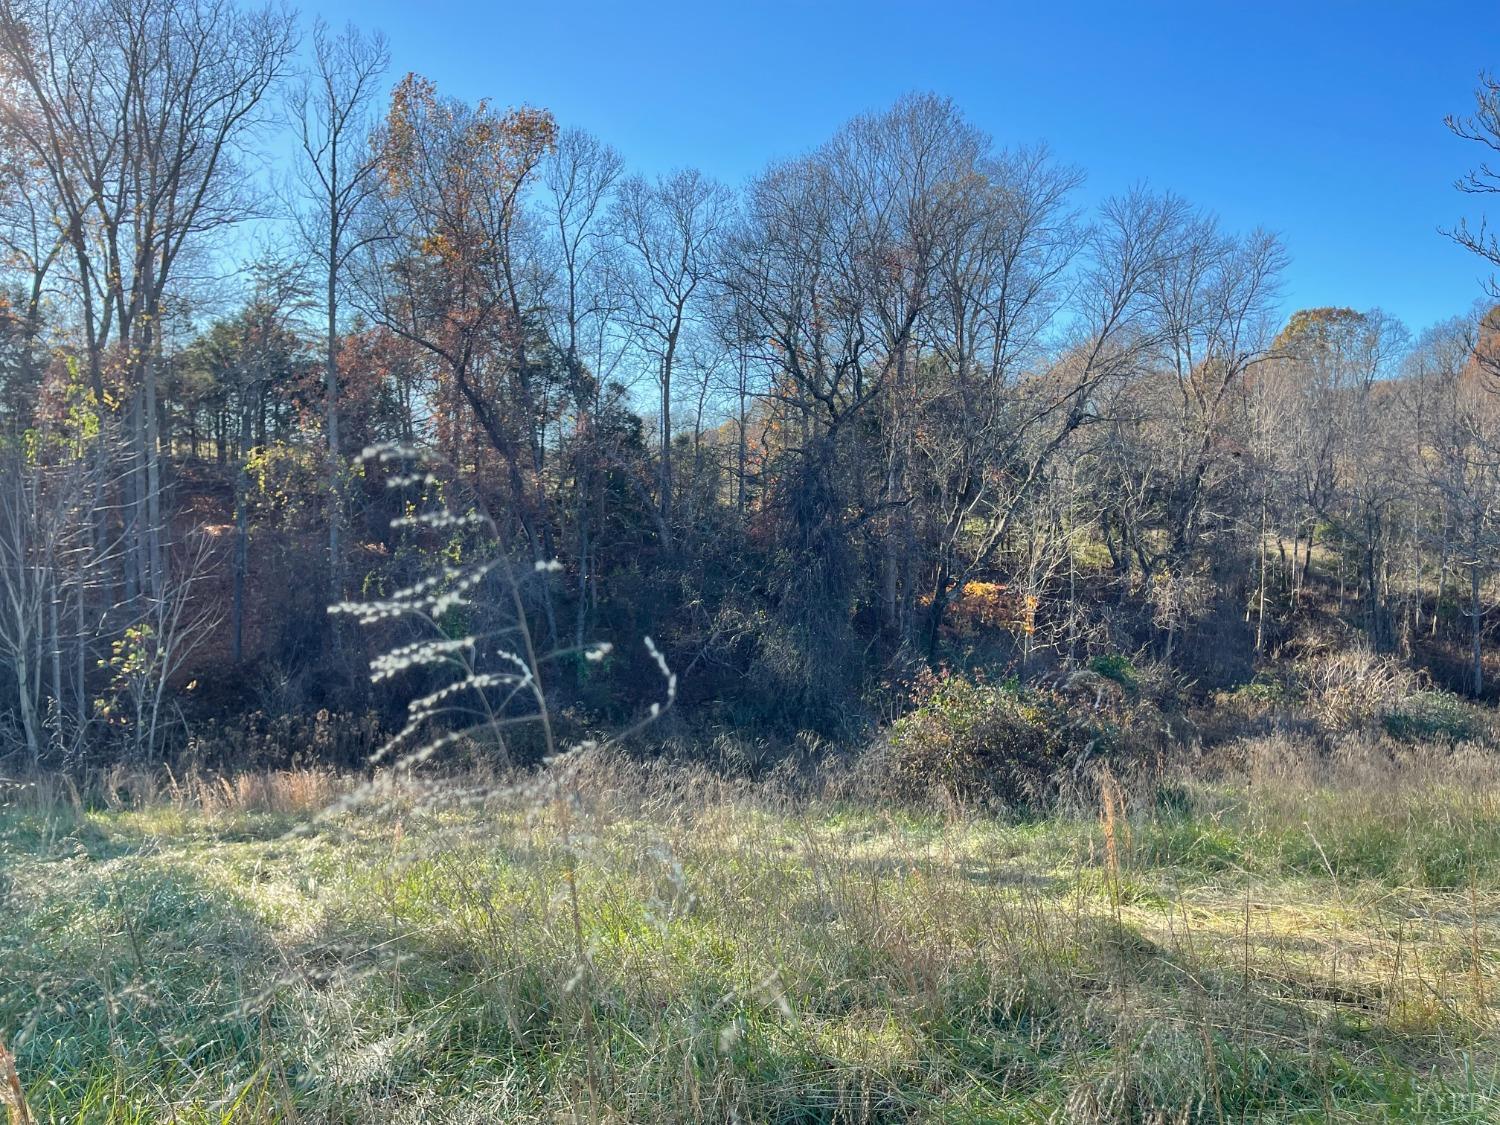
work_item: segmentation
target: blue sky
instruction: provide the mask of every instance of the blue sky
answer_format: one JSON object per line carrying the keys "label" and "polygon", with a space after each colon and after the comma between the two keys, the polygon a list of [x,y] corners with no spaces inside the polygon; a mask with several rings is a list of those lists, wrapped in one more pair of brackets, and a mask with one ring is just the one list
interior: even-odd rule
{"label": "blue sky", "polygon": [[455,96],[547,106],[563,124],[585,127],[616,146],[634,169],[650,173],[692,163],[736,185],[770,161],[814,147],[854,113],[882,106],[907,90],[932,90],[950,96],[1003,146],[1041,141],[1088,174],[1082,202],[1092,202],[1142,181],[1185,195],[1238,230],[1261,225],[1281,233],[1292,260],[1284,288],[1286,309],[1331,304],[1386,308],[1415,330],[1468,308],[1481,291],[1483,266],[1437,232],[1480,205],[1451,184],[1480,153],[1447,133],[1441,118],[1469,106],[1479,70],[1500,65],[1500,2],[1152,3],[1144,0],[1076,3],[610,3],[594,0],[471,3],[460,0],[323,0],[304,9],[337,25],[350,21],[385,32],[392,44],[393,76],[415,69]]}

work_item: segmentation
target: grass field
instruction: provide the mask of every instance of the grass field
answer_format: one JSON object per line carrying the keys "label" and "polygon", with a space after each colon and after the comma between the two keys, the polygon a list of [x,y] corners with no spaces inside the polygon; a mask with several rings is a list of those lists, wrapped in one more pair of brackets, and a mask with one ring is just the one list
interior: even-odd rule
{"label": "grass field", "polygon": [[1270,745],[1243,775],[1120,797],[1038,821],[932,814],[826,799],[794,801],[701,775],[593,762],[554,789],[499,793],[446,785],[347,795],[348,783],[310,772],[181,786],[113,810],[34,790],[0,813],[0,1024],[33,1120],[109,1122],[722,1121],[1500,1121],[1500,767],[1483,753],[1391,759],[1368,748],[1313,770],[1290,747]]}

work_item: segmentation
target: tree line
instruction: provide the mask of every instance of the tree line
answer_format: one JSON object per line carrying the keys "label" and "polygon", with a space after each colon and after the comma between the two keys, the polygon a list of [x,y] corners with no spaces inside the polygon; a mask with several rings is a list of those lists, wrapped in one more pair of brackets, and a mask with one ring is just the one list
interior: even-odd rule
{"label": "tree line", "polygon": [[[1324,619],[1349,624],[1370,647],[1421,663],[1449,685],[1483,697],[1500,544],[1495,319],[1484,304],[1416,336],[1380,309],[1281,310],[1285,250],[1273,233],[1233,231],[1179,195],[1142,187],[1085,208],[1081,173],[1041,147],[1001,148],[946,98],[913,93],[733,188],[694,169],[640,176],[607,144],[535,107],[463,102],[416,74],[392,82],[381,36],[315,24],[304,38],[291,14],[218,0],[0,0],[0,229],[5,277],[0,316],[0,645],[11,747],[33,761],[158,756],[182,747],[197,717],[400,709],[362,674],[372,643],[322,608],[433,581],[488,550],[529,576],[514,606],[483,584],[444,607],[443,631],[522,618],[557,659],[548,689],[586,721],[609,713],[645,672],[587,645],[653,635],[682,679],[683,702],[706,723],[851,736],[886,714],[921,667],[982,666],[1028,677],[1111,653],[1144,654],[1210,688],[1244,681]],[[1486,83],[1454,132],[1487,143],[1500,141],[1500,88]],[[493,523],[403,519],[432,499],[483,505]],[[437,454],[441,473],[358,454],[369,447]],[[1496,261],[1494,238],[1479,224],[1453,236]],[[1461,186],[1492,190],[1483,168]]]}

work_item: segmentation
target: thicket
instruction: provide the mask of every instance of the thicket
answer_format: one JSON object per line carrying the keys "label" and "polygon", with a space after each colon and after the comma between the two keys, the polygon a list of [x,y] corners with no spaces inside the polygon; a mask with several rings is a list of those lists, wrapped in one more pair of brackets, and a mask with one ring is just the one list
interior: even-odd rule
{"label": "thicket", "polygon": [[[1393,734],[1470,732],[1446,692],[1491,699],[1500,452],[1493,316],[1483,307],[1413,337],[1379,309],[1280,309],[1281,244],[1263,231],[1235,232],[1173,193],[1136,191],[1081,210],[1080,173],[1039,148],[1003,148],[943,97],[910,94],[731,190],[692,170],[655,178],[628,174],[617,152],[536,108],[463,103],[410,74],[384,95],[389,52],[380,37],[316,27],[299,57],[297,22],[286,12],[173,0],[73,0],[47,5],[0,4],[0,232],[5,244],[0,322],[0,727],[6,760],[27,769],[194,762],[229,769],[309,760],[352,766],[408,721],[407,702],[445,683],[437,667],[370,681],[371,660],[393,648],[527,631],[542,691],[508,695],[499,719],[523,718],[544,694],[565,740],[627,725],[661,685],[645,637],[679,678],[673,709],[649,737],[677,743],[723,736],[774,746],[862,743],[905,712],[891,745],[931,742],[936,783],[955,794],[997,757],[1013,762],[1000,796],[1033,795],[1044,764],[1102,746],[1150,755],[1160,728],[1213,733],[1202,711],[1220,697],[1248,710],[1279,684],[1317,699],[1308,721],[1382,722]],[[326,612],[331,602],[377,603],[418,587],[444,605],[425,622],[396,616],[364,630]],[[223,233],[265,213],[280,216],[285,243],[240,262]],[[259,193],[255,152],[290,136],[290,191]],[[479,683],[501,683],[515,652],[493,644],[463,654]],[[1313,647],[1368,651],[1369,668],[1317,671]],[[1487,86],[1463,135],[1488,136],[1497,93]],[[234,279],[230,301],[201,284],[203,260]],[[535,762],[548,747],[519,735],[501,757]],[[1162,712],[1132,726],[1115,690]],[[482,741],[452,737],[444,756],[482,759]]]}

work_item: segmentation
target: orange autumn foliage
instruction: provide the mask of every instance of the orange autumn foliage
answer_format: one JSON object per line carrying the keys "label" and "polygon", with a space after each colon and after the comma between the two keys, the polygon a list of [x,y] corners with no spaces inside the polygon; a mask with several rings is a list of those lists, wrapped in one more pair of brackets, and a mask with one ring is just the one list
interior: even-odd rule
{"label": "orange autumn foliage", "polygon": [[[1038,598],[1033,594],[1019,594],[1005,584],[985,581],[968,581],[952,596],[945,618],[944,628],[958,635],[971,636],[985,629],[1001,629],[1028,634],[1034,633]],[[919,605],[926,609],[932,605],[932,595],[919,597]]]}

